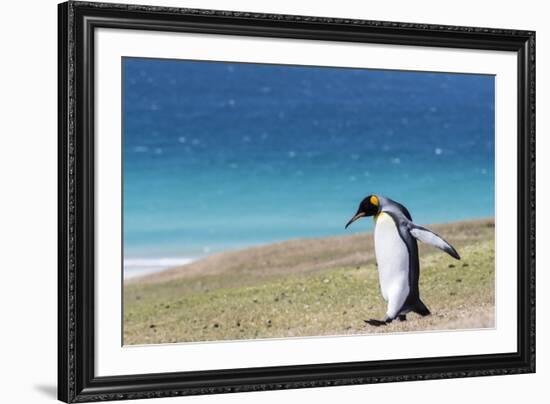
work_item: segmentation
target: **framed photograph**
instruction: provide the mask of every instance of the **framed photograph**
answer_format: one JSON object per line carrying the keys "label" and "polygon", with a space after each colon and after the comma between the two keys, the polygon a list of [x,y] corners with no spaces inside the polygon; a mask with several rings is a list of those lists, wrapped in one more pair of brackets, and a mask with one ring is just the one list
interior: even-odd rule
{"label": "framed photograph", "polygon": [[66,402],[127,399],[522,373],[535,372],[535,32],[516,30],[99,3],[69,2],[59,5],[59,398]]}

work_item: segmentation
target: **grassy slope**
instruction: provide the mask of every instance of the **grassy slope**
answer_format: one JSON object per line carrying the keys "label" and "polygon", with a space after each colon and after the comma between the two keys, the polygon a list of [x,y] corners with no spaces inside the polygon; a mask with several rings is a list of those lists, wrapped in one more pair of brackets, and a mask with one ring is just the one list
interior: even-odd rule
{"label": "grassy slope", "polygon": [[494,322],[494,225],[491,219],[430,226],[456,246],[463,259],[459,262],[431,247],[421,246],[421,297],[434,314],[424,319],[410,313],[406,322],[395,322],[388,326],[376,328],[364,325],[363,319],[384,317],[385,303],[379,293],[378,276],[372,254],[372,236],[368,234],[309,240],[294,240],[233,252],[219,254],[184,267],[128,282],[125,286],[124,301],[124,343],[131,344],[301,336],[350,334],[415,330],[492,327]]}

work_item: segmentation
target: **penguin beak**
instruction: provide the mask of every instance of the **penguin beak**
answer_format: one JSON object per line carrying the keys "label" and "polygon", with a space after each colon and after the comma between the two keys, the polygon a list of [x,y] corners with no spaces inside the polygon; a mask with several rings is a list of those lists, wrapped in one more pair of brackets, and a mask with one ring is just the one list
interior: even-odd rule
{"label": "penguin beak", "polygon": [[355,221],[361,218],[362,217],[366,216],[366,213],[364,212],[360,212],[353,216],[352,219],[345,225],[345,229],[347,229],[349,225],[353,223]]}

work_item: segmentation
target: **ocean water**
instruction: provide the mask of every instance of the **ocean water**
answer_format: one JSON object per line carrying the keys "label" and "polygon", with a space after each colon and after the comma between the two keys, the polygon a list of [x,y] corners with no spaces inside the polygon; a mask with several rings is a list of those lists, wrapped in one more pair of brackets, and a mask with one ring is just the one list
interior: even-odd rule
{"label": "ocean water", "polygon": [[494,76],[318,67],[310,67],[126,58],[123,62],[123,208],[123,235],[125,276],[133,276],[188,262],[216,252],[287,239],[320,237],[372,230],[372,220],[363,220],[344,231],[344,225],[354,213],[361,199],[371,193],[384,195],[405,204],[417,223],[438,223],[494,215]]}

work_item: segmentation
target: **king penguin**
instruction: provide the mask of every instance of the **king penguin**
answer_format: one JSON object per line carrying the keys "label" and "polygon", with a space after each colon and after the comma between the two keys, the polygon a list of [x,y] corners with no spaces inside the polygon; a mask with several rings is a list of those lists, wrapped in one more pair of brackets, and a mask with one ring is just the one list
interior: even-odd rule
{"label": "king penguin", "polygon": [[459,261],[460,257],[455,248],[441,237],[430,230],[414,223],[408,210],[401,204],[383,196],[375,195],[370,195],[362,200],[356,213],[346,225],[345,228],[355,221],[363,217],[373,216],[375,224],[374,235],[375,254],[378,267],[380,288],[383,297],[387,304],[387,311],[383,320],[370,319],[364,321],[368,324],[375,326],[381,326],[389,323],[396,318],[402,321],[406,320],[406,314],[412,311],[422,316],[426,316],[430,314],[429,310],[420,298],[419,287],[419,262],[417,240],[430,244],[444,251]]}

